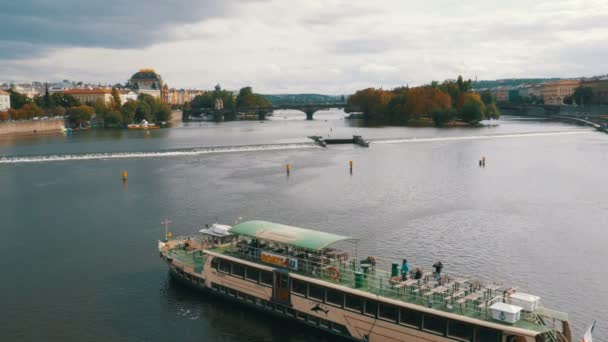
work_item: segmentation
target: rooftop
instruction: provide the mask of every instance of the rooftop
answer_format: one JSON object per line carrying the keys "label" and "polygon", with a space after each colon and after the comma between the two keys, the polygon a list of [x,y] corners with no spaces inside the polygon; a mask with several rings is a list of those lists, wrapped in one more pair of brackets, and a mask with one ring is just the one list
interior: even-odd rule
{"label": "rooftop", "polygon": [[9,95],[11,94],[5,91],[1,90],[0,90],[0,95]]}
{"label": "rooftop", "polygon": [[336,242],[350,239],[349,237],[328,233],[302,228],[270,222],[256,220],[258,221],[247,221],[236,225],[231,228],[231,233],[251,237],[280,243],[291,246],[317,251],[322,249]]}
{"label": "rooftop", "polygon": [[64,94],[75,95],[79,95],[92,94],[90,95],[97,94],[111,94],[112,90],[111,89],[103,88],[87,89],[75,88],[73,89],[66,90],[65,89]]}

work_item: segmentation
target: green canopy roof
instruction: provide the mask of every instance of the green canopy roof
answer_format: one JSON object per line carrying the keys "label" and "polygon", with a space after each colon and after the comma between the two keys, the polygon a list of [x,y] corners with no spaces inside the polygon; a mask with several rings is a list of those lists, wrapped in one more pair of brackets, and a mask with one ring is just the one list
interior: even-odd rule
{"label": "green canopy roof", "polygon": [[350,239],[349,237],[322,232],[264,221],[254,220],[256,221],[248,221],[237,224],[230,229],[230,233],[241,235],[267,240],[311,250],[319,250],[329,245],[339,241]]}

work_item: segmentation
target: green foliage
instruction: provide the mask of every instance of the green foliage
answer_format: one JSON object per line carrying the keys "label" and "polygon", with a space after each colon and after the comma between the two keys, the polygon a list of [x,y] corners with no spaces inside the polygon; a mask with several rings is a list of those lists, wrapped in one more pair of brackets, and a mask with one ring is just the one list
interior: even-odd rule
{"label": "green foliage", "polygon": [[592,103],[593,97],[593,92],[592,88],[583,86],[578,86],[575,90],[572,96],[574,101],[578,105],[587,105]]}
{"label": "green foliage", "polygon": [[499,119],[500,117],[500,112],[494,102],[489,103],[491,104],[486,105],[486,109],[485,116],[487,119]]}
{"label": "green foliage", "polygon": [[218,84],[213,92],[207,92],[201,95],[197,95],[191,102],[190,105],[192,109],[214,108],[216,99],[220,99],[223,101],[224,109],[234,109],[236,104],[235,99],[233,95],[230,91],[222,90],[220,85]]}
{"label": "green foliage", "polygon": [[16,110],[20,109],[26,104],[32,103],[32,102],[28,97],[17,92],[12,89],[7,90],[7,91],[10,95],[10,107]]}
{"label": "green foliage", "polygon": [[122,118],[122,122],[123,126],[125,126],[129,124],[134,123],[135,119],[135,115],[139,102],[135,100],[129,100],[122,106],[121,110]]}
{"label": "green foliage", "polygon": [[104,125],[107,127],[115,128],[116,127],[124,127],[123,116],[121,112],[115,111],[108,111],[103,117],[104,121]]}
{"label": "green foliage", "polygon": [[467,99],[462,108],[460,112],[460,118],[465,122],[472,124],[476,124],[480,122],[480,121],[484,119],[484,114],[485,110],[484,105],[482,101],[471,97],[471,98]]}
{"label": "green foliage", "polygon": [[448,123],[456,118],[456,111],[453,109],[448,109],[446,110],[442,110],[433,112],[431,115],[433,121],[435,125],[436,126],[440,127],[444,126]]}
{"label": "green foliage", "polygon": [[120,111],[121,107],[121,101],[120,96],[116,87],[113,87],[112,90],[111,94],[112,98],[112,106],[115,111]]}
{"label": "green foliage", "polygon": [[488,105],[494,102],[492,95],[490,91],[486,90],[481,93],[481,99],[484,104],[487,105]]}
{"label": "green foliage", "polygon": [[135,113],[135,122],[141,122],[142,120],[153,121],[152,118],[152,111],[150,106],[147,102],[139,100]]}
{"label": "green foliage", "polygon": [[81,126],[85,122],[90,120],[92,116],[95,112],[95,108],[88,106],[84,105],[82,106],[72,107],[66,110],[66,114],[70,123],[74,126]]}
{"label": "green foliage", "polygon": [[236,100],[236,104],[237,108],[246,108],[265,107],[269,107],[273,105],[263,96],[258,94],[254,94],[251,87],[245,87],[240,90]]}

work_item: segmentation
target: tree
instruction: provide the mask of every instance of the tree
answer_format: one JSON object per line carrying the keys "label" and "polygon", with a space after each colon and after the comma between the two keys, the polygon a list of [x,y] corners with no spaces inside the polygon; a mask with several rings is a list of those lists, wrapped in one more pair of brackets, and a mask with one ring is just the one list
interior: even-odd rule
{"label": "tree", "polygon": [[460,116],[463,121],[472,124],[476,124],[480,122],[480,121],[484,119],[484,114],[485,110],[483,102],[481,100],[474,97],[469,97],[465,102],[460,111]]}
{"label": "tree", "polygon": [[66,110],[64,107],[60,106],[56,106],[51,109],[50,114],[53,116],[61,116],[65,115]]}
{"label": "tree", "polygon": [[39,117],[44,115],[44,111],[38,106],[34,103],[25,103],[19,110],[20,114],[19,112],[20,119],[31,119],[35,117]]}
{"label": "tree", "polygon": [[82,126],[83,123],[90,120],[95,111],[94,107],[83,105],[81,106],[73,107],[66,109],[66,114],[71,124],[75,126]]}
{"label": "tree", "polygon": [[12,88],[6,91],[10,94],[10,107],[17,110],[24,106],[25,104],[32,103],[32,102],[28,97],[17,92]]}
{"label": "tree", "polygon": [[587,105],[592,103],[593,96],[593,92],[592,88],[583,86],[578,86],[575,90],[573,94],[573,98],[577,105]]}
{"label": "tree", "polygon": [[267,99],[261,95],[253,93],[252,88],[248,86],[240,89],[239,94],[236,100],[236,104],[237,108],[243,108],[264,107],[268,107],[272,106],[271,102]]}
{"label": "tree", "polygon": [[135,114],[139,103],[135,100],[130,99],[122,106],[121,110],[122,118],[122,122],[124,126],[134,123],[135,118]]}
{"label": "tree", "polygon": [[4,111],[0,112],[0,121],[6,121],[10,119],[9,111]]}
{"label": "tree", "polygon": [[454,109],[449,109],[436,111],[432,113],[432,119],[435,125],[436,126],[440,127],[445,126],[448,122],[452,121],[456,117],[456,113]]}
{"label": "tree", "polygon": [[111,94],[112,98],[112,109],[116,111],[120,111],[122,103],[121,102],[120,96],[116,87],[113,87],[112,90]]}
{"label": "tree", "polygon": [[121,113],[122,112],[114,111],[108,111],[104,116],[104,125],[107,127],[118,127],[123,126],[123,117]]}
{"label": "tree", "polygon": [[144,101],[139,100],[138,103],[135,113],[135,119],[134,117],[135,122],[140,122],[143,120],[151,121],[152,116],[152,112],[150,107],[148,103]]}
{"label": "tree", "polygon": [[51,100],[54,105],[58,105],[67,108],[76,106],[80,106],[81,104],[75,97],[69,94],[59,93],[55,93],[51,95]]}
{"label": "tree", "polygon": [[493,102],[493,98],[491,92],[488,90],[486,90],[481,93],[481,99],[484,104],[487,105],[491,104]]}
{"label": "tree", "polygon": [[49,94],[48,87],[48,83],[46,83],[45,86],[44,104],[43,108],[48,109],[53,107],[53,103],[50,95]]}
{"label": "tree", "polygon": [[500,118],[500,112],[494,102],[493,102],[486,106],[486,108],[485,117],[488,119],[496,119]]}

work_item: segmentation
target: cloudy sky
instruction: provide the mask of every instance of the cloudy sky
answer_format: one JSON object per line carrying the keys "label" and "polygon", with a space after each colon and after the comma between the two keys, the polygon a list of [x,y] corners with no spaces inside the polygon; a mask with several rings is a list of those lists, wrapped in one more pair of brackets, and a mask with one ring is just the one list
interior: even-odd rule
{"label": "cloudy sky", "polygon": [[211,88],[217,83],[232,90],[250,84],[256,92],[271,93],[311,92],[341,94],[370,86],[387,88],[407,84],[414,85],[463,75],[468,78],[490,79],[518,77],[564,77],[589,76],[608,73],[608,0],[525,1],[521,0],[432,0],[428,1],[390,0],[218,0],[102,0],[21,0],[4,2],[0,14],[0,81],[55,81],[65,79],[108,83],[125,82],[138,68],[155,68],[171,87]]}

